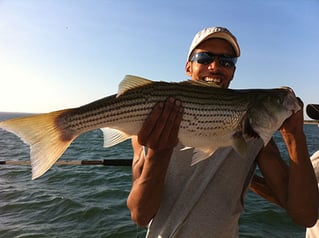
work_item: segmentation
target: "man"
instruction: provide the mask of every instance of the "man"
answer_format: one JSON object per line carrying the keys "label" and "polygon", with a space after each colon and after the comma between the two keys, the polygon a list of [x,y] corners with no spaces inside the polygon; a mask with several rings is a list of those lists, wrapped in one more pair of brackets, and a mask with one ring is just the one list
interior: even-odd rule
{"label": "man", "polygon": [[[319,104],[308,104],[306,108],[307,115],[311,118],[317,121],[319,120]],[[318,188],[319,186],[319,150],[317,150],[310,158],[311,161],[315,172],[318,184]],[[319,218],[316,223],[313,227],[309,228],[306,229],[306,238],[314,238],[319,237]],[[319,128],[319,123],[318,126]]]}
{"label": "man", "polygon": [[[315,152],[310,158],[315,171],[316,176],[318,184],[318,188],[319,186],[319,150]],[[306,238],[315,238],[319,237],[319,219],[318,219],[315,225],[310,228],[307,228],[306,231]]]}
{"label": "man", "polygon": [[[311,226],[316,222],[318,193],[315,176],[309,158],[305,136],[303,132],[303,115],[302,110],[291,116],[284,124],[280,130],[287,146],[291,162],[289,168],[282,160],[276,145],[272,140],[265,148],[259,137],[248,143],[248,152],[246,158],[242,158],[230,148],[220,148],[210,158],[190,167],[192,151],[180,151],[182,145],[178,144],[178,130],[183,114],[182,102],[169,97],[165,102],[160,102],[156,105],[143,126],[137,138],[133,138],[132,142],[134,153],[132,173],[133,173],[133,184],[127,203],[133,220],[140,226],[149,225],[147,237],[238,237],[238,220],[243,208],[243,198],[253,175],[257,161],[264,178],[256,177],[255,190],[271,201],[276,202],[285,208],[294,221],[305,226]],[[195,36],[190,48],[185,69],[188,76],[193,80],[203,80],[219,87],[228,88],[236,70],[235,63],[240,54],[240,49],[236,39],[226,28],[216,27],[203,29]],[[143,146],[147,147],[146,156],[144,151]]]}

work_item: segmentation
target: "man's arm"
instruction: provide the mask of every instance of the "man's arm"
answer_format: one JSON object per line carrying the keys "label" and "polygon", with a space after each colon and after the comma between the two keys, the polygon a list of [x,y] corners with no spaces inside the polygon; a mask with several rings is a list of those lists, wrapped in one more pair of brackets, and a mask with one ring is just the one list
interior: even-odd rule
{"label": "man's arm", "polygon": [[[273,140],[262,150],[257,159],[259,167],[264,177],[264,181],[268,189],[268,193],[264,197],[268,200],[275,199],[279,205],[285,208],[292,219],[299,224],[308,227],[312,226],[316,221],[318,217],[318,189],[315,174],[310,160],[306,142],[306,137],[303,131],[303,110],[300,110],[285,121],[280,131],[287,147],[288,152],[290,159],[290,165],[288,166],[284,163],[277,147]],[[252,187],[256,189],[256,184]],[[273,198],[271,198],[271,193],[273,193]],[[256,191],[261,195],[261,192]]]}
{"label": "man's arm", "polygon": [[[164,185],[166,173],[173,150],[178,142],[178,131],[180,123],[182,119],[183,111],[180,101],[176,101],[172,98],[169,98],[166,102],[157,104],[143,125],[142,128],[137,137],[132,139],[132,143],[134,154],[132,169],[132,173],[133,181],[132,188],[127,200],[127,205],[131,212],[132,220],[140,226],[146,226],[155,215],[159,208],[164,190]],[[147,154],[144,155],[143,145],[147,147]]]}
{"label": "man's arm", "polygon": [[283,207],[279,200],[276,198],[273,192],[267,184],[264,178],[256,175],[254,175],[251,182],[250,186],[250,190],[259,195],[265,199],[269,201],[282,207]]}

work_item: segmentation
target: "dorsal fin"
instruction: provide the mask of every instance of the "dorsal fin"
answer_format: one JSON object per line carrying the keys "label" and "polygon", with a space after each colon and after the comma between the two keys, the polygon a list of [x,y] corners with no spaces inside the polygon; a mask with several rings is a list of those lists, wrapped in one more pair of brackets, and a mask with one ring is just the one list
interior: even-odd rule
{"label": "dorsal fin", "polygon": [[117,97],[123,94],[128,90],[138,87],[146,85],[153,83],[153,81],[140,77],[135,76],[131,75],[126,75],[119,85],[119,87]]}

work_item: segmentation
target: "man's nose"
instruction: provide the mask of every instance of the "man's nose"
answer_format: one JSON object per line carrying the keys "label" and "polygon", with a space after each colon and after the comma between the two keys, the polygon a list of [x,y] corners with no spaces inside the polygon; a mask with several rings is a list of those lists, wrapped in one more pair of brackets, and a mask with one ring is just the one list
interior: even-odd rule
{"label": "man's nose", "polygon": [[217,58],[216,58],[208,65],[208,69],[212,70],[220,67],[220,65]]}

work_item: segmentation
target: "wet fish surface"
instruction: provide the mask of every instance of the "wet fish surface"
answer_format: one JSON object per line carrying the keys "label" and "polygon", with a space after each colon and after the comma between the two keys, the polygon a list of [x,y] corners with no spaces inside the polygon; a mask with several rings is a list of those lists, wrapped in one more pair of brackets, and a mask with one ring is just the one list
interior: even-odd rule
{"label": "wet fish surface", "polygon": [[270,89],[240,89],[236,90],[217,88],[203,82],[185,81],[177,83],[161,82],[155,82],[128,74],[120,84],[118,93],[101,99],[80,107],[62,110],[38,115],[12,119],[0,122],[0,127],[17,135],[26,143],[30,145],[30,157],[32,168],[32,179],[37,178],[45,173],[60,157],[71,143],[81,134],[91,130],[101,128],[104,134],[104,146],[108,147],[113,146],[133,136],[137,135],[143,123],[157,102],[167,100],[170,96],[181,101],[184,109],[183,118],[179,129],[178,140],[186,147],[195,147],[192,164],[195,164],[209,157],[220,147],[232,146],[241,156],[245,156],[246,150],[246,143],[250,138],[260,137],[266,145],[274,134],[286,119],[301,108],[293,91],[289,87]]}

